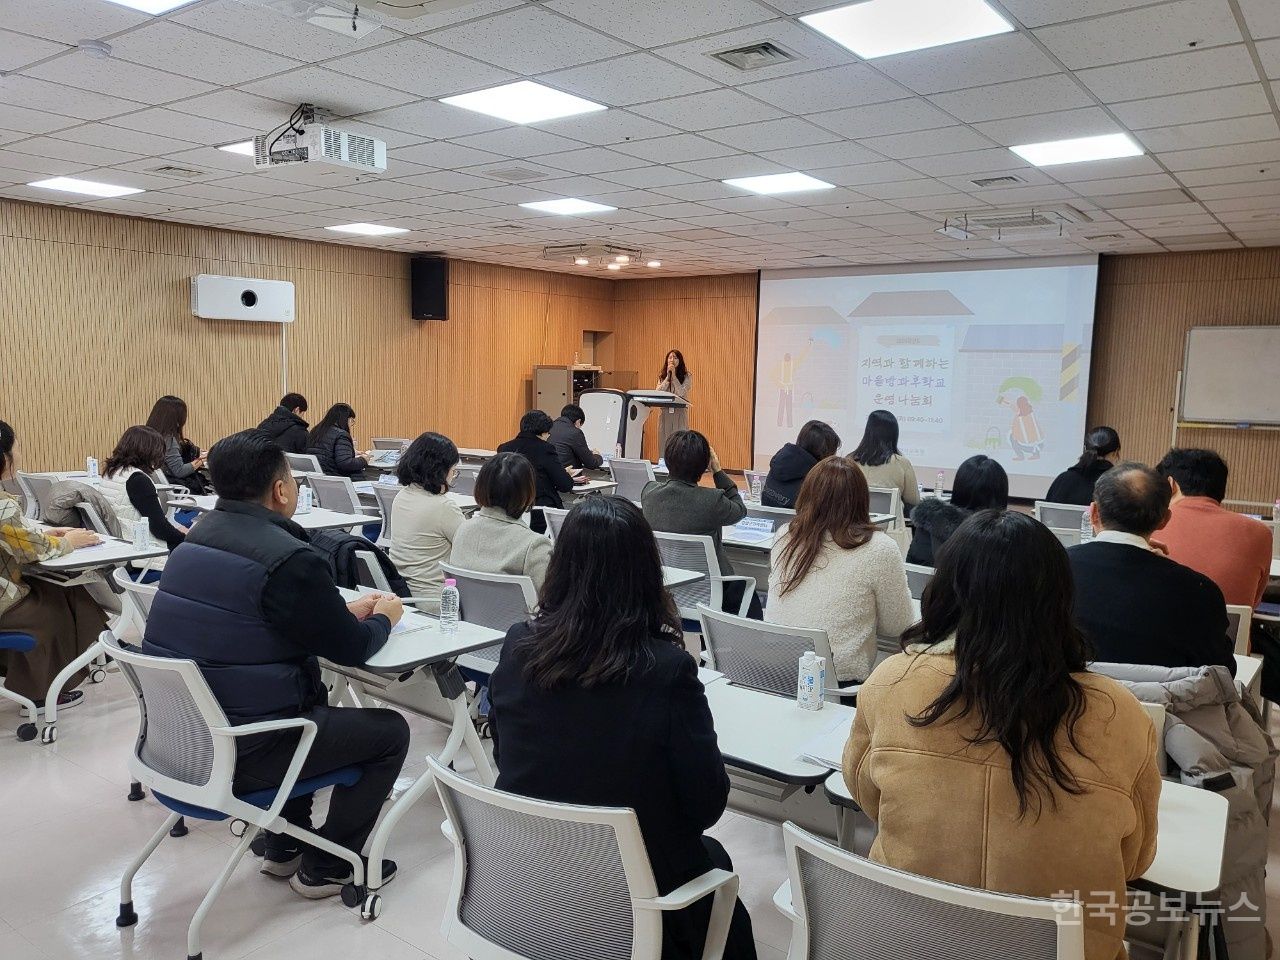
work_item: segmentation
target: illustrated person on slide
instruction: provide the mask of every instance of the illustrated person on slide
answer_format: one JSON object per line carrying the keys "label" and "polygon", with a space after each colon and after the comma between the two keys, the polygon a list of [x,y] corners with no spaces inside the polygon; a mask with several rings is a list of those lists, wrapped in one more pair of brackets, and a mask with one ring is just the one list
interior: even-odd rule
{"label": "illustrated person on slide", "polygon": [[814,342],[811,336],[800,354],[793,358],[792,353],[784,353],[783,360],[773,369],[773,378],[779,389],[777,420],[777,427],[793,427],[793,401],[796,370],[806,361]]}
{"label": "illustrated person on slide", "polygon": [[1009,439],[1015,460],[1039,460],[1045,440],[1029,398],[1024,391],[1014,389],[1001,394],[997,402],[1001,405],[1011,407],[1014,413],[1010,428]]}

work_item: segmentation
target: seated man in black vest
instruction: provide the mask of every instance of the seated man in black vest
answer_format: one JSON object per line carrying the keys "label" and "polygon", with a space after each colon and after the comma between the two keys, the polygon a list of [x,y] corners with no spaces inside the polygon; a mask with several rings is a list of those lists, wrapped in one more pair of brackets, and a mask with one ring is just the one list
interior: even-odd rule
{"label": "seated man in black vest", "polygon": [[[321,836],[359,854],[402,767],[410,738],[405,718],[391,709],[329,708],[317,658],[348,666],[360,666],[383,645],[404,611],[398,597],[370,596],[345,605],[322,558],[309,546],[306,532],[292,521],[298,490],[281,447],[263,433],[251,429],[221,440],[210,450],[209,467],[219,498],[215,510],[203,516],[167,561],[146,625],[143,653],[195,660],[232,725],[299,717],[311,718],[319,729],[299,778],[315,777],[352,764],[363,768],[363,776],[353,787],[335,786]],[[353,878],[349,863],[282,835],[268,834],[263,872],[290,879],[292,889],[310,900],[335,895]],[[295,752],[297,731],[240,738],[234,784],[236,794],[279,786]],[[282,813],[289,822],[311,830],[311,796],[288,800]],[[390,880],[395,864],[385,860],[383,877]]]}
{"label": "seated man in black vest", "polygon": [[1223,665],[1235,672],[1232,641],[1227,636],[1228,621],[1222,591],[1207,577],[1168,558],[1154,536],[1168,522],[1171,491],[1167,482],[1148,466],[1128,461],[1115,466],[1098,477],[1090,509],[1095,535],[1092,541],[1070,547],[1067,552],[1075,583],[1074,620],[1093,648],[1093,659],[1104,662],[1183,667]]}

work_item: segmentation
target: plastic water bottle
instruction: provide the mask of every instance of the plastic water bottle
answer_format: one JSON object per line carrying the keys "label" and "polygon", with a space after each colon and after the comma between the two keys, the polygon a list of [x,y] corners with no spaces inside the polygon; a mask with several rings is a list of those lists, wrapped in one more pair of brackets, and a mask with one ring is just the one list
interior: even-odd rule
{"label": "plastic water bottle", "polygon": [[613,455],[615,459],[621,459],[623,455],[622,447],[621,443],[616,443],[615,446]]}
{"label": "plastic water bottle", "polygon": [[811,651],[807,651],[799,657],[797,700],[799,708],[807,710],[816,710],[821,708],[821,702],[819,698],[818,673],[818,657]]}
{"label": "plastic water bottle", "polygon": [[100,483],[99,462],[95,457],[90,456],[86,458],[86,472],[88,482],[92,485],[96,486]]}
{"label": "plastic water bottle", "polygon": [[454,578],[447,578],[441,591],[440,604],[439,624],[441,633],[447,635],[454,635],[458,628],[460,604],[459,592]]}
{"label": "plastic water bottle", "polygon": [[1273,506],[1272,521],[1280,525],[1280,498],[1277,498]]}
{"label": "plastic water bottle", "polygon": [[750,490],[750,498],[753,502],[760,503],[762,492],[762,479],[758,474],[751,477]]}
{"label": "plastic water bottle", "polygon": [[132,543],[135,548],[142,550],[147,549],[151,546],[150,539],[149,521],[144,518],[140,518],[134,522],[132,532]]}
{"label": "plastic water bottle", "polygon": [[313,493],[312,488],[308,485],[304,485],[299,488],[297,505],[294,513],[305,514],[311,512],[313,505]]}
{"label": "plastic water bottle", "polygon": [[940,499],[944,496],[943,495],[945,480],[945,473],[943,470],[939,470],[936,475],[935,482],[934,496]]}
{"label": "plastic water bottle", "polygon": [[1087,508],[1081,513],[1080,532],[1080,542],[1085,543],[1089,542],[1094,538],[1094,533],[1089,508]]}

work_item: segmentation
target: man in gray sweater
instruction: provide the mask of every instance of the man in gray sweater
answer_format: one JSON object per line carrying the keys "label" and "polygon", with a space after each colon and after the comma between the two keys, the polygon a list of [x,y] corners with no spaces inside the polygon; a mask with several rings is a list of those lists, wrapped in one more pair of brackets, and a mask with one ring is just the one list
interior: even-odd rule
{"label": "man in gray sweater", "polygon": [[[650,481],[642,490],[641,503],[645,517],[655,531],[710,536],[714,542],[721,576],[733,576],[734,569],[724,550],[721,540],[722,527],[735,524],[746,516],[747,510],[736,484],[722,469],[715,453],[704,435],[696,431],[686,430],[674,433],[668,440],[664,453],[669,479]],[[724,585],[724,610],[735,613],[740,607],[743,584],[737,582]],[[758,600],[753,598],[748,616],[760,619],[763,612]],[[699,481],[710,468],[714,488],[700,486]]]}

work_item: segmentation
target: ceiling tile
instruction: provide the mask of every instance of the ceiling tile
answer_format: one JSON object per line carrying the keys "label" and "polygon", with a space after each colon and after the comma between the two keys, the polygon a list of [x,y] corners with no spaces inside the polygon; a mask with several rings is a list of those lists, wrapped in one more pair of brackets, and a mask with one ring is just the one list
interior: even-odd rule
{"label": "ceiling tile", "polygon": [[1093,198],[1106,198],[1099,201],[1105,206],[1138,206],[1158,202],[1174,202],[1187,199],[1176,182],[1168,173],[1153,174],[1093,180],[1076,184],[1072,187],[1083,196]]}
{"label": "ceiling tile", "polygon": [[1075,183],[1082,181],[1155,174],[1161,171],[1160,165],[1150,156],[1137,156],[1110,160],[1062,164],[1044,168],[1045,173],[1061,182]]}
{"label": "ceiling tile", "polygon": [[1112,112],[1131,129],[1136,130],[1253,115],[1268,112],[1270,106],[1262,86],[1256,83],[1241,85],[1126,102],[1112,106]]}
{"label": "ceiling tile", "polygon": [[8,72],[17,70],[27,65],[69,49],[65,44],[5,30],[0,30],[0,71]]}
{"label": "ceiling tile", "polygon": [[112,126],[138,130],[145,133],[186,140],[189,144],[220,145],[249,139],[261,131],[213,119],[193,116],[162,108],[152,108],[113,119]]}
{"label": "ceiling tile", "polygon": [[543,122],[534,126],[548,132],[585,143],[604,146],[631,140],[646,139],[678,133],[676,129],[621,109],[613,109],[607,111]]}
{"label": "ceiling tile", "polygon": [[327,69],[426,97],[437,98],[511,82],[516,79],[516,75],[449,50],[414,39],[406,39],[345,56],[325,63]]}
{"label": "ceiling tile", "polygon": [[505,122],[475,112],[429,100],[422,100],[397,107],[363,114],[358,119],[373,125],[414,134],[424,139],[446,139],[499,128],[506,126]]}
{"label": "ceiling tile", "polygon": [[138,159],[142,155],[109,148],[46,137],[34,137],[13,145],[10,149],[16,152],[66,161],[71,161],[88,166],[109,166]]}
{"label": "ceiling tile", "polygon": [[388,152],[390,157],[437,168],[448,168],[452,169],[504,160],[502,155],[447,141],[435,141],[399,148]]}
{"label": "ceiling tile", "polygon": [[170,109],[185,114],[251,128],[263,134],[282,125],[288,120],[294,105],[232,89],[225,89],[172,104]]}
{"label": "ceiling tile", "polygon": [[[854,58],[851,53],[815,31],[789,20],[773,20],[753,26],[717,34],[660,48],[654,51],[658,55],[731,86],[781,77],[849,63]],[[767,42],[772,42],[796,58],[786,63],[744,71],[712,57],[714,53]]]}
{"label": "ceiling tile", "polygon": [[[43,174],[49,176],[60,176],[78,173],[84,170],[94,168],[94,164],[81,161],[70,160],[19,152],[10,148],[0,149],[0,168],[12,171],[24,171],[20,175],[27,180],[40,179],[36,174]],[[40,191],[37,195],[50,195],[44,191]]]}
{"label": "ceiling tile", "polygon": [[948,126],[954,122],[952,118],[923,98],[911,98],[883,103],[866,105],[807,115],[810,121],[852,139],[857,139],[911,132]]}
{"label": "ceiling tile", "polygon": [[[97,120],[142,109],[141,103],[74,88],[24,75],[13,75],[4,78],[0,86],[0,101],[27,110],[40,111],[88,120]],[[0,119],[0,126],[16,129],[24,128]]]}
{"label": "ceiling tile", "polygon": [[681,134],[656,139],[620,144],[615,147],[621,152],[654,162],[667,163],[704,159],[732,154],[735,150],[716,142],[691,134]]}
{"label": "ceiling tile", "polygon": [[835,142],[804,147],[794,147],[766,152],[762,155],[768,159],[794,170],[810,171],[818,168],[841,167],[878,161],[884,158],[865,147],[850,141]]}
{"label": "ceiling tile", "polygon": [[310,66],[242,85],[243,90],[269,98],[295,104],[312,103],[338,117],[348,116],[386,109],[404,104],[414,99],[411,94],[314,66]]}
{"label": "ceiling tile", "polygon": [[581,174],[596,174],[624,170],[634,167],[644,167],[644,161],[609,149],[593,148],[573,150],[537,157],[537,161],[547,166]]}
{"label": "ceiling tile", "polygon": [[114,4],[86,3],[81,0],[43,0],[39,4],[27,3],[22,0],[3,0],[0,4],[0,15],[6,28],[31,36],[49,39],[72,45],[85,38],[99,38],[151,21],[151,16]]}
{"label": "ceiling tile", "polygon": [[947,46],[945,55],[940,55],[937,49],[916,51],[878,58],[874,63],[880,71],[917,93],[932,94],[975,86],[1048,75],[1057,72],[1058,68],[1036,45],[1030,38],[1022,34],[1010,33]]}
{"label": "ceiling tile", "polygon": [[970,123],[1030,115],[1092,105],[1095,101],[1067,74],[1058,74],[1004,83],[998,83],[933,95],[928,99],[963,122]]}
{"label": "ceiling tile", "polygon": [[646,53],[636,53],[609,60],[548,74],[538,79],[548,85],[612,106],[625,106],[641,102],[688,95],[708,90],[715,86],[714,81]]}
{"label": "ceiling tile", "polygon": [[686,162],[678,164],[679,169],[704,177],[720,180],[789,172],[790,168],[750,154],[738,154],[724,157]]}
{"label": "ceiling tile", "polygon": [[1242,44],[1195,51],[1131,63],[1095,68],[1078,72],[1076,76],[1104,102],[1114,103],[1257,81],[1257,74],[1248,52]]}
{"label": "ceiling tile", "polygon": [[455,143],[512,158],[530,157],[535,155],[572,150],[578,146],[577,142],[541,130],[523,126],[512,126],[504,129],[454,138]]}
{"label": "ceiling tile", "polygon": [[1251,34],[1255,38],[1259,39],[1280,36],[1280,6],[1272,0],[1238,0]]}
{"label": "ceiling tile", "polygon": [[1239,165],[1182,171],[1178,173],[1178,179],[1198,196],[1204,197],[1206,193],[1198,188],[1229,184],[1248,184],[1252,190],[1257,184],[1280,179],[1280,164],[1273,163],[1262,165],[1255,163],[1247,163]]}
{"label": "ceiling tile", "polygon": [[695,182],[700,178],[672,167],[656,166],[640,166],[632,169],[605,171],[599,171],[600,178],[623,185],[638,188],[659,188]]}
{"label": "ceiling tile", "polygon": [[819,169],[808,172],[814,176],[837,185],[857,187],[866,184],[873,184],[920,178],[922,174],[900,163],[885,161]]}
{"label": "ceiling tile", "polygon": [[1069,69],[1075,70],[1184,52],[1190,43],[1196,43],[1198,49],[1242,42],[1243,38],[1227,0],[1178,0],[1073,23],[1037,29],[1034,34]]}
{"label": "ceiling tile", "polygon": [[1007,146],[1123,132],[1102,108],[1088,107],[1024,117],[978,123],[975,128],[997,143]]}
{"label": "ceiling tile", "polygon": [[[29,133],[46,133],[82,124],[82,119],[0,102],[0,128]],[[10,83],[19,78],[11,78]]]}
{"label": "ceiling tile", "polygon": [[769,20],[776,15],[771,10],[750,0],[718,0],[714,3],[682,5],[677,14],[665,0],[634,0],[624,5],[601,4],[596,0],[548,0],[547,6],[571,18],[624,41],[643,47],[651,47]]}
{"label": "ceiling tile", "polygon": [[711,127],[728,126],[783,117],[783,112],[735,90],[722,88],[711,91],[633,106],[632,111],[687,131],[701,130]]}
{"label": "ceiling tile", "polygon": [[492,17],[447,28],[430,35],[430,42],[525,75],[532,75],[617,56],[629,52],[628,46],[543,9],[525,7]]}
{"label": "ceiling tile", "polygon": [[298,66],[298,61],[228,40],[202,33],[166,20],[158,20],[111,41],[113,57],[211,83],[223,85],[237,84]]}
{"label": "ceiling tile", "polygon": [[890,159],[905,159],[974,150],[981,150],[992,146],[991,140],[969,127],[956,125],[937,129],[920,131],[863,139],[862,145]]}
{"label": "ceiling tile", "polygon": [[309,24],[304,19],[288,16],[259,4],[227,2],[199,4],[176,11],[165,19],[217,36],[281,55],[300,62],[310,63],[392,41],[398,34],[384,28],[357,38]]}
{"label": "ceiling tile", "polygon": [[1280,138],[1266,141],[1226,145],[1206,148],[1167,152],[1160,155],[1160,159],[1170,170],[1175,172],[1249,163],[1269,164],[1280,160]]}
{"label": "ceiling tile", "polygon": [[981,150],[912,159],[906,164],[922,173],[933,176],[955,175],[993,171],[1001,171],[1017,168],[1017,157],[1004,148],[994,148],[985,150]]}
{"label": "ceiling tile", "polygon": [[147,104],[160,104],[200,94],[215,89],[211,84],[115,59],[95,59],[79,54],[57,58],[26,71],[26,76],[60,83],[83,90]]}
{"label": "ceiling tile", "polygon": [[796,118],[783,118],[705,131],[703,136],[744,151],[755,152],[805,146],[837,140],[837,136],[829,131]]}
{"label": "ceiling tile", "polygon": [[1171,151],[1199,148],[1211,148],[1225,145],[1274,139],[1280,136],[1280,129],[1274,116],[1270,114],[1264,115],[1194,123],[1143,130],[1135,136],[1150,151],[1162,154]]}
{"label": "ceiling tile", "polygon": [[1263,41],[1257,44],[1257,50],[1266,76],[1270,79],[1280,79],[1280,38]]}
{"label": "ceiling tile", "polygon": [[862,64],[852,64],[774,80],[746,84],[741,88],[742,92],[793,112],[801,104],[806,112],[814,112],[845,108],[856,105],[902,99],[910,95],[908,91],[877,73],[869,66]]}
{"label": "ceiling tile", "polygon": [[481,19],[523,5],[526,0],[469,0],[467,2],[435,12],[422,15],[406,20],[386,18],[400,33],[420,35],[441,29],[461,22]]}

